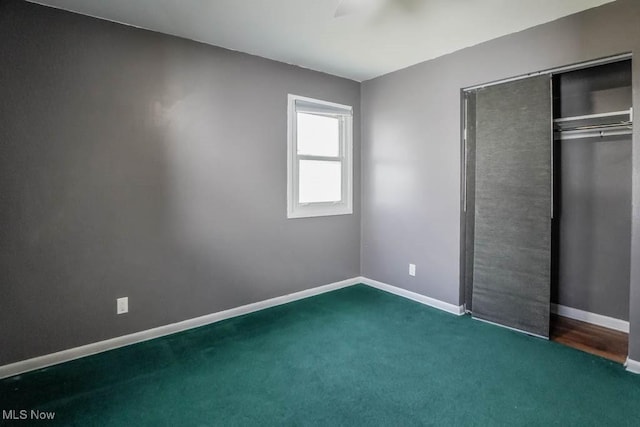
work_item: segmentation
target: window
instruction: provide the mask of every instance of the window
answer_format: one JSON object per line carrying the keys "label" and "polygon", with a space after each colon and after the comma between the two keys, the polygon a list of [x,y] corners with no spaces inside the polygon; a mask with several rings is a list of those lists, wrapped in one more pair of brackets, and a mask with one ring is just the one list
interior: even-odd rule
{"label": "window", "polygon": [[349,214],[353,212],[352,201],[352,107],[289,94],[288,101],[288,187],[287,213],[288,218],[295,218]]}

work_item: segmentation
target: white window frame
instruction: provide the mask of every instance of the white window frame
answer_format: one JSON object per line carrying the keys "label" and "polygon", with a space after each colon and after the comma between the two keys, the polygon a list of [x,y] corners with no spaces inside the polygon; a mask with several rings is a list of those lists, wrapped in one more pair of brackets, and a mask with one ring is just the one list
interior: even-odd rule
{"label": "white window frame", "polygon": [[[288,123],[287,142],[288,146],[287,189],[287,218],[299,218],[353,214],[353,107],[311,98],[290,94],[288,94]],[[309,113],[337,117],[340,122],[340,148],[338,157],[330,157],[307,155],[298,155],[297,150],[297,101],[304,104],[304,111]],[[321,160],[340,161],[342,168],[341,200],[337,202],[299,203],[299,160]]]}

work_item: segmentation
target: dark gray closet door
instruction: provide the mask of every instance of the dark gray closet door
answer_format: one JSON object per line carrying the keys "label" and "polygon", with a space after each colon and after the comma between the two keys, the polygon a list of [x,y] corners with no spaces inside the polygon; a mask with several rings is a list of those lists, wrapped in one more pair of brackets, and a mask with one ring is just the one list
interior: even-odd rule
{"label": "dark gray closet door", "polygon": [[544,337],[549,335],[551,240],[551,150],[552,138],[551,85],[549,76],[540,76],[497,85],[478,90],[476,98],[476,158],[474,250],[472,303],[474,317],[493,322]]}

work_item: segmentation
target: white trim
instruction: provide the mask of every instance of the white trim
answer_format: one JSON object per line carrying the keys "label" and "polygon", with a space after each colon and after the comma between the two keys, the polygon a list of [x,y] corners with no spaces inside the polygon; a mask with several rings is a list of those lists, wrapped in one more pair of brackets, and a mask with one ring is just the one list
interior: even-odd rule
{"label": "white trim", "polygon": [[360,276],[274,298],[198,317],[167,325],[81,346],[13,363],[8,365],[0,366],[0,379],[51,366],[99,353],[138,343],[176,333],[269,308],[361,283],[444,311],[458,315],[464,314],[464,306],[458,306],[364,277]]}
{"label": "white trim", "polygon": [[624,365],[627,371],[636,374],[640,374],[640,362],[627,358],[625,363]]}
{"label": "white trim", "polygon": [[566,306],[555,304],[551,304],[551,312],[562,316],[577,320],[612,329],[627,333],[629,332],[629,322],[624,320],[614,318]]}
{"label": "white trim", "polygon": [[361,278],[357,277],[333,283],[238,307],[167,325],[73,348],[5,365],[0,367],[0,379],[20,374],[110,350],[176,333],[265,309],[354,285],[359,283]]}
{"label": "white trim", "polygon": [[[206,325],[306,298],[358,284],[362,284],[400,296],[440,310],[460,316],[465,314],[464,304],[459,306],[413,292],[375,280],[360,276],[341,281],[257,302],[183,321],[98,342],[5,365],[0,367],[0,379],[5,378],[114,349]],[[561,315],[618,330],[628,333],[629,327],[629,322],[568,307],[552,304],[552,311]],[[640,362],[628,359],[625,365],[628,371],[640,374]],[[481,319],[477,319],[488,323],[492,323]]]}
{"label": "white trim", "polygon": [[297,95],[289,94],[288,97],[289,101],[304,101],[309,103],[325,105],[325,106],[339,110],[344,110],[345,113],[352,114],[353,110],[352,106],[328,101],[320,100],[314,98]]}
{"label": "white trim", "polygon": [[459,306],[426,296],[400,288],[378,281],[364,277],[360,277],[360,282],[366,285],[406,298],[423,304],[432,307],[460,316],[464,314],[464,306],[459,304]]}
{"label": "white trim", "polygon": [[[292,94],[288,94],[287,103],[287,219],[353,214],[353,107],[346,105],[310,98]],[[319,114],[322,114],[321,109],[325,106],[336,110],[335,115],[339,117],[341,125],[340,148],[340,155],[330,160],[340,161],[342,168],[342,188],[341,201],[337,202],[317,203],[310,203],[302,204],[298,203],[298,161],[303,157],[311,159],[322,159],[322,156],[301,156],[297,154],[296,125],[297,127],[296,101],[304,101],[318,106]]]}

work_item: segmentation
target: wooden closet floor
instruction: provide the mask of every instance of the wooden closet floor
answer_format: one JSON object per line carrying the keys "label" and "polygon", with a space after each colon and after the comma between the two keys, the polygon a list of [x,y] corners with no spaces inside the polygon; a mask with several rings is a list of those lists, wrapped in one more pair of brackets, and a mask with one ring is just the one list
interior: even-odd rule
{"label": "wooden closet floor", "polygon": [[557,315],[552,315],[551,320],[551,327],[550,340],[593,354],[621,363],[625,362],[628,352],[628,335],[629,334]]}

